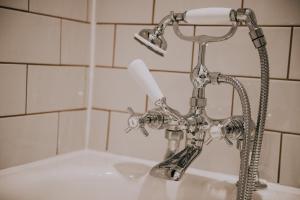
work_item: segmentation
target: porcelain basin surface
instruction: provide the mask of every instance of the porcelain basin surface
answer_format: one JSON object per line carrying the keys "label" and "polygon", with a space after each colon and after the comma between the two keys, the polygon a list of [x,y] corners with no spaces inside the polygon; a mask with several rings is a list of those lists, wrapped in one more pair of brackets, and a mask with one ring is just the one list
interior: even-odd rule
{"label": "porcelain basin surface", "polygon": [[[63,155],[32,163],[3,170],[0,171],[0,200],[235,200],[236,194],[236,186],[235,188],[236,177],[217,173],[193,169],[189,169],[181,181],[176,182],[164,180],[150,176],[148,173],[155,162],[138,159],[101,152],[86,150]],[[300,189],[269,183],[267,189],[255,192],[254,197],[255,200],[300,200]]]}

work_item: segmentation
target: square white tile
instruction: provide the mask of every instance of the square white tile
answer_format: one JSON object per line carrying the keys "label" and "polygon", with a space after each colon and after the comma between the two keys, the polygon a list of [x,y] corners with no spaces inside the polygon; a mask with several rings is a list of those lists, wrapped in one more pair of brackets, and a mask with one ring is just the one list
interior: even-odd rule
{"label": "square white tile", "polygon": [[245,0],[244,3],[244,7],[247,8],[247,7],[253,9],[256,15],[259,24],[276,25],[299,25],[300,23],[300,14],[299,10],[300,6],[300,1],[296,0],[266,0],[262,1],[258,0]]}
{"label": "square white tile", "polygon": [[88,24],[77,22],[65,20],[62,20],[62,24],[61,53],[61,63],[64,64],[71,64],[88,65],[90,62],[90,25]]}
{"label": "square white tile", "polygon": [[95,55],[95,64],[97,65],[108,66],[112,66],[113,53],[114,35],[114,26],[112,25],[97,25],[96,28],[96,36]]}
{"label": "square white tile", "polygon": [[1,95],[0,102],[0,114],[1,116],[6,115],[23,114],[25,113],[26,101],[26,65],[6,64],[0,64],[0,91]]}
{"label": "square white tile", "polygon": [[106,149],[106,145],[108,126],[109,115],[107,111],[92,110],[91,121],[91,127],[89,139],[89,148],[100,151],[105,151]]}
{"label": "square white tile", "polygon": [[[299,103],[300,99],[300,82],[296,81],[292,81],[270,80],[270,87],[268,109],[266,124],[266,128],[270,129],[275,130],[299,133],[300,127],[300,117],[299,119],[300,111]],[[252,118],[256,121],[258,109],[259,101],[260,83],[260,79],[254,79],[240,78],[246,89],[249,97],[251,106],[252,114]],[[241,107],[239,98],[235,92],[234,103],[234,114],[241,114]]]}
{"label": "square white tile", "polygon": [[32,115],[16,117],[2,118],[0,120],[0,167],[1,169],[31,162],[42,159],[52,156],[56,156],[57,139],[58,113],[52,113],[50,114]]}
{"label": "square white tile", "polygon": [[283,136],[281,158],[280,179],[280,184],[288,185],[291,186],[300,188],[300,175],[299,171],[300,167],[300,160],[299,156],[300,146],[300,136],[294,135],[290,135],[284,134]]}
{"label": "square white tile", "polygon": [[58,152],[59,154],[66,153],[79,150],[84,149],[85,145],[85,139],[86,117],[86,111],[72,111],[68,112],[63,112],[59,113],[59,130],[58,135],[59,133],[58,144]]}
{"label": "square white tile", "polygon": [[142,90],[135,82],[129,74],[126,69],[95,68],[94,90],[93,107],[117,110],[127,111],[126,110],[128,106],[132,107],[135,111],[140,112],[144,112],[146,103],[146,97]]}
{"label": "square white tile", "polygon": [[1,7],[2,6],[13,8],[25,10],[28,10],[28,0],[1,0],[0,3]]}
{"label": "square white tile", "polygon": [[121,23],[151,23],[152,16],[153,0],[128,0],[124,1],[114,0],[97,0],[96,5],[96,18],[97,22]]}
{"label": "square white tile", "polygon": [[0,41],[1,45],[0,52],[0,61],[5,62],[37,63],[41,63],[58,64],[60,55],[60,20],[58,19],[48,17],[34,14],[0,8],[0,24],[1,34]]}
{"label": "square white tile", "polygon": [[71,67],[43,66],[36,66],[30,65],[28,73],[28,83],[27,106],[27,111],[30,113],[39,112],[68,109],[81,108],[85,107],[86,89],[86,67]]}

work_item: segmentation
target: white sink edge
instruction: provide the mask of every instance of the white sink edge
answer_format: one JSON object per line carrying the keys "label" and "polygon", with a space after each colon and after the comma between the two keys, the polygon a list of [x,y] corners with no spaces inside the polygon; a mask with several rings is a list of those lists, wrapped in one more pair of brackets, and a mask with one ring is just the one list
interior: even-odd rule
{"label": "white sink edge", "polygon": [[[25,170],[54,163],[65,160],[84,155],[102,156],[107,157],[133,161],[133,162],[142,163],[147,165],[152,166],[158,163],[158,161],[145,160],[143,159],[122,155],[116,154],[109,152],[104,152],[88,149],[81,150],[72,152],[64,154],[57,155],[52,157],[36,161],[8,168],[0,170],[0,179],[1,176],[14,174]],[[189,168],[187,171],[188,174],[198,175],[199,176],[213,179],[221,181],[225,181],[229,183],[235,183],[238,178],[237,176],[222,173],[214,172],[198,169],[193,168]],[[298,195],[300,195],[300,188],[297,188],[289,186],[281,185],[277,183],[267,182],[269,189],[278,191],[282,191]],[[264,189],[257,192],[260,193],[264,193]]]}

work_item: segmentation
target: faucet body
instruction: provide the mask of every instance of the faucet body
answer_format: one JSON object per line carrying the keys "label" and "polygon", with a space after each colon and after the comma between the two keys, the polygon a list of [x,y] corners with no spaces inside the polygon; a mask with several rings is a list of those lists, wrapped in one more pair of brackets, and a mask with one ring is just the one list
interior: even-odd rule
{"label": "faucet body", "polygon": [[[258,49],[265,48],[266,43],[261,29],[257,26],[255,16],[252,10],[248,9],[239,9],[236,11],[232,9],[229,16],[232,23],[232,27],[225,35],[218,37],[204,35],[194,36],[186,36],[181,33],[178,23],[184,20],[185,13],[172,13],[164,18],[158,25],[153,32],[157,34],[161,39],[165,28],[171,24],[175,33],[181,39],[194,42],[199,44],[198,64],[192,70],[190,74],[190,80],[194,87],[192,93],[190,100],[190,108],[188,114],[182,114],[173,108],[167,105],[166,98],[163,98],[155,102],[155,108],[143,114],[136,114],[130,107],[129,111],[131,114],[128,121],[129,126],[128,131],[134,128],[140,128],[145,135],[148,135],[145,125],[155,129],[165,129],[165,136],[168,141],[168,147],[165,156],[165,160],[153,167],[150,173],[151,175],[169,180],[177,181],[181,179],[185,171],[201,152],[204,144],[208,144],[213,140],[222,140],[229,145],[236,145],[237,149],[241,152],[241,161],[238,185],[238,199],[251,199],[251,195],[253,190],[266,187],[266,185],[259,182],[258,177],[257,166],[251,162],[256,163],[257,158],[252,157],[256,149],[259,158],[260,148],[262,138],[263,126],[259,120],[257,126],[251,118],[251,113],[249,101],[246,91],[242,84],[235,78],[216,72],[210,72],[205,65],[205,53],[206,47],[209,42],[217,42],[226,40],[233,36],[236,31],[238,25],[247,25],[250,31],[249,34],[254,45]],[[224,83],[230,84],[237,90],[242,102],[243,115],[237,116],[233,116],[223,119],[213,119],[206,114],[206,101],[205,92],[206,86],[210,84],[217,85]],[[179,149],[180,144],[185,138],[185,148],[182,150]],[[264,78],[268,81],[268,75]],[[252,182],[248,184],[251,179]],[[253,187],[250,187],[251,183]]]}

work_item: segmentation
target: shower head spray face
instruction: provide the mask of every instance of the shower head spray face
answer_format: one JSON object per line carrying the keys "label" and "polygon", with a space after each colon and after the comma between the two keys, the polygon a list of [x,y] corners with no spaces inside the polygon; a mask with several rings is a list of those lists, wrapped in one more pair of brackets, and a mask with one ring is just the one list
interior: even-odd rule
{"label": "shower head spray face", "polygon": [[151,50],[161,56],[165,56],[164,55],[166,52],[167,47],[167,43],[163,36],[164,35],[159,35],[155,33],[155,30],[149,29],[144,29],[139,32],[139,33],[134,35],[135,39],[139,42],[144,45]]}

